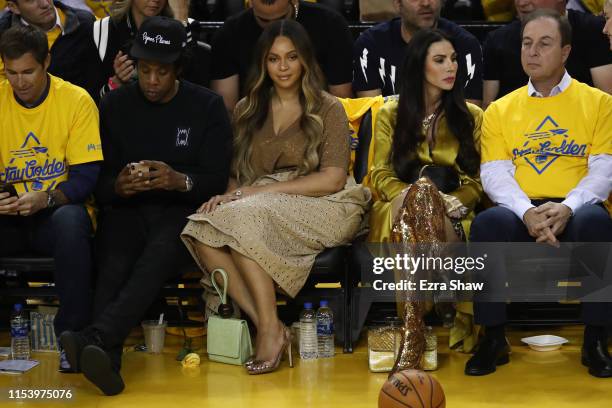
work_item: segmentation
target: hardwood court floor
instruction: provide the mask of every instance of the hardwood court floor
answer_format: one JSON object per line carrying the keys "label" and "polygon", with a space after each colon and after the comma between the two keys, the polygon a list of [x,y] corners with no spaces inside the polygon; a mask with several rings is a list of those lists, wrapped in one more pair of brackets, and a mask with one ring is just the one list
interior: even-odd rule
{"label": "hardwood court floor", "polygon": [[[296,368],[290,369],[286,361],[278,372],[259,376],[250,376],[240,367],[209,362],[202,352],[202,365],[195,369],[184,369],[174,358],[182,341],[179,337],[169,336],[163,355],[151,355],[140,352],[129,352],[124,355],[122,375],[126,383],[126,390],[117,397],[104,397],[79,374],[61,374],[56,371],[57,354],[38,353],[34,355],[42,364],[23,375],[0,375],[0,407],[79,407],[122,408],[141,407],[145,408],[170,407],[198,408],[331,407],[376,407],[379,390],[386,379],[386,374],[372,374],[367,369],[367,349],[362,339],[354,354],[338,354],[331,359],[304,362],[295,357]],[[434,374],[445,390],[448,408],[508,407],[571,407],[608,408],[612,406],[612,379],[597,379],[590,376],[579,362],[582,327],[576,326],[547,332],[567,337],[571,342],[560,351],[541,353],[529,350],[519,342],[521,337],[543,333],[511,331],[509,336],[513,347],[511,364],[500,367],[495,374],[483,377],[467,377],[462,374],[467,356],[441,347],[439,358],[440,368]],[[7,398],[8,389],[72,389],[75,399],[71,402],[9,402]],[[440,345],[445,343],[444,330],[438,332]],[[7,336],[5,332],[0,338],[2,345],[6,345]]]}

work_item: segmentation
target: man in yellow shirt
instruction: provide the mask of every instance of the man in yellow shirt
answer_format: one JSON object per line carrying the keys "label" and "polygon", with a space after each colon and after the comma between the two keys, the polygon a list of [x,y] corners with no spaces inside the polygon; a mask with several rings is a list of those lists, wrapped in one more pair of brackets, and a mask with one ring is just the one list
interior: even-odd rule
{"label": "man in yellow shirt", "polygon": [[[7,81],[0,82],[0,192],[0,234],[4,238],[0,247],[0,256],[10,256],[25,252],[54,257],[56,268],[54,278],[60,301],[60,307],[53,324],[57,335],[66,330],[80,329],[90,322],[91,314],[91,274],[92,266],[90,242],[92,234],[92,224],[84,203],[94,190],[100,168],[99,162],[103,161],[99,131],[98,111],[92,99],[84,90],[47,73],[50,60],[46,35],[32,26],[16,26],[5,31],[0,39],[0,55],[5,65]],[[75,371],[79,367],[70,367],[63,352],[60,357],[60,371]]]}
{"label": "man in yellow shirt", "polygon": [[[45,32],[51,56],[51,60],[48,72],[78,86],[88,89],[89,80],[88,63],[90,57],[91,29],[91,23],[95,18],[90,12],[71,8],[58,1],[46,0],[8,0],[7,4],[9,11],[0,16],[0,35],[10,27],[32,25]],[[5,78],[1,62],[0,64],[0,82]]]}
{"label": "man in yellow shirt", "polygon": [[[612,191],[612,96],[570,78],[564,66],[571,49],[571,28],[566,18],[550,10],[539,10],[527,16],[523,24],[521,58],[523,68],[530,78],[527,85],[492,103],[483,118],[481,146],[482,155],[481,178],[484,190],[497,206],[480,213],[471,226],[471,242],[545,242],[557,246],[559,241],[574,242],[612,242],[612,219],[602,204]],[[478,350],[465,366],[466,375],[484,375],[494,372],[497,366],[509,362],[509,347],[505,339],[504,327],[506,320],[505,303],[474,303],[475,321],[485,327],[485,336]],[[582,308],[582,320],[586,324],[582,352],[582,361],[592,375],[598,377],[612,377],[612,359],[607,349],[607,326],[612,325],[612,303],[585,303]],[[497,270],[496,275],[503,274],[503,270]]]}

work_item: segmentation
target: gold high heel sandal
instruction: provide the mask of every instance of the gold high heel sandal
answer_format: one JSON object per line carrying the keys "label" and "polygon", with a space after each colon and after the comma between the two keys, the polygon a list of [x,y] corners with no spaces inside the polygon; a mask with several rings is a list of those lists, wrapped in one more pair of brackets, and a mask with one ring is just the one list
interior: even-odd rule
{"label": "gold high heel sandal", "polygon": [[255,360],[250,364],[245,364],[245,367],[249,375],[255,375],[268,373],[277,370],[279,367],[284,353],[287,352],[287,355],[290,367],[293,368],[292,346],[290,334],[289,330],[283,325],[284,341],[282,346],[278,354],[273,360],[261,361]]}
{"label": "gold high heel sandal", "polygon": [[255,362],[254,357],[251,357],[247,359],[244,364],[245,368],[247,368],[248,369],[249,365],[250,366]]}

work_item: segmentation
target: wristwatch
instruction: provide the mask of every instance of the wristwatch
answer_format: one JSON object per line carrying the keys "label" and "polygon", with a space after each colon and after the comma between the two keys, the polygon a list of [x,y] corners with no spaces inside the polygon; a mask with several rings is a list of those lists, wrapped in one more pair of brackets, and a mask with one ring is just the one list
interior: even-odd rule
{"label": "wristwatch", "polygon": [[185,180],[186,192],[190,192],[193,188],[193,181],[192,179],[189,175],[185,175]]}
{"label": "wristwatch", "polygon": [[53,190],[47,192],[48,196],[47,201],[47,208],[54,208],[56,205],[56,201],[54,193],[53,195]]}

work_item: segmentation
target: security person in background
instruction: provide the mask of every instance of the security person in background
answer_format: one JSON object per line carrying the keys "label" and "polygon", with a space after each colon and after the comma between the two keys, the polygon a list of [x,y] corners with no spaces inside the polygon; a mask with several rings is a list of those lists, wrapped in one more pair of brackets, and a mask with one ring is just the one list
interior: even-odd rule
{"label": "security person in background", "polygon": [[[87,67],[90,60],[88,46],[91,36],[87,28],[94,19],[93,15],[86,11],[74,9],[65,5],[58,1],[46,0],[8,0],[8,7],[9,11],[0,17],[0,37],[9,27],[30,25],[36,27],[45,32],[51,57],[48,72],[53,75],[80,87],[87,89],[89,80]],[[0,63],[0,80],[5,79]]]}

